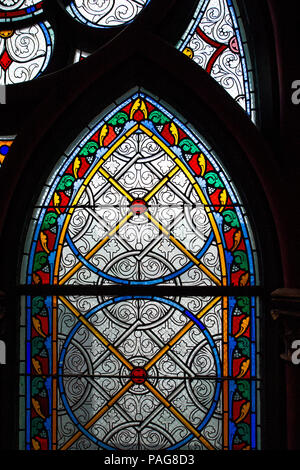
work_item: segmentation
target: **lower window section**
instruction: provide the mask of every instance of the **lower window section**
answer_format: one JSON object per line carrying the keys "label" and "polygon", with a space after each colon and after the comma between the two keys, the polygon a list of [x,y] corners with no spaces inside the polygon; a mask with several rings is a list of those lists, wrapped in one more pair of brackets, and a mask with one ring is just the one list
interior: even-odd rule
{"label": "lower window section", "polygon": [[149,296],[145,295],[113,296],[30,296],[22,298],[20,388],[20,449],[51,450],[177,450],[227,450],[256,449],[260,447],[260,397],[259,352],[256,331],[258,327],[258,299],[254,297]]}

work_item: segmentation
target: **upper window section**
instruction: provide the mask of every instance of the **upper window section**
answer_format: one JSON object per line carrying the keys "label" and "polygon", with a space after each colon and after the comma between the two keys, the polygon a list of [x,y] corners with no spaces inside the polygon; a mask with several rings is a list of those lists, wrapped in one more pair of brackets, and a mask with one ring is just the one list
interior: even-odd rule
{"label": "upper window section", "polygon": [[18,21],[21,20],[26,19],[39,14],[43,12],[43,1],[35,0],[0,0],[0,22]]}
{"label": "upper window section", "polygon": [[24,263],[27,267],[26,284],[78,284],[83,277],[92,284],[154,285],[243,286],[252,286],[257,283],[253,242],[245,209],[224,169],[198,135],[150,97],[141,93],[130,97],[91,128],[89,134],[83,136],[70,155],[64,155],[64,165],[60,162],[44,189],[37,205],[39,214],[32,222]]}
{"label": "upper window section", "polygon": [[183,36],[177,45],[177,48],[192,59],[216,80],[247,113],[255,123],[255,101],[252,69],[243,27],[237,6],[232,0],[200,0],[199,4],[187,29]]}
{"label": "upper window section", "polygon": [[74,0],[68,5],[66,9],[72,17],[85,24],[91,27],[102,28],[106,28],[120,26],[131,22],[150,1],[151,0]]}

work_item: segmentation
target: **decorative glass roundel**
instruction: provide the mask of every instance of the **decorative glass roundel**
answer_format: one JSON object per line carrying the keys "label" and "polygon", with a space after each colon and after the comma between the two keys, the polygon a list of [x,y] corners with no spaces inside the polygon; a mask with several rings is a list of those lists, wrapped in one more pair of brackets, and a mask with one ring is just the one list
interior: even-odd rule
{"label": "decorative glass roundel", "polygon": [[28,81],[38,77],[47,67],[51,57],[54,45],[54,34],[49,22],[35,24],[21,29],[0,31],[0,85],[8,85]]}
{"label": "decorative glass roundel", "polygon": [[18,21],[21,20],[26,19],[32,16],[35,16],[43,12],[43,1],[37,0],[0,0],[0,22]]}
{"label": "decorative glass roundel", "polygon": [[151,0],[73,0],[66,8],[66,9],[72,17],[85,24],[92,27],[106,28],[118,26],[129,23],[133,20],[150,1]]}
{"label": "decorative glass roundel", "polygon": [[[23,260],[21,283],[35,288],[24,300],[21,322],[21,336],[27,345],[21,360],[25,394],[20,397],[21,412],[27,417],[20,425],[20,449],[100,449],[155,450],[258,449],[260,379],[257,370],[258,353],[257,344],[258,307],[255,297],[245,297],[238,288],[258,284],[255,246],[246,212],[227,173],[192,127],[171,113],[167,106],[143,91],[136,90],[94,120],[62,157],[48,180],[36,205],[28,233]],[[226,295],[226,286],[236,286],[236,296]],[[56,289],[47,295],[39,287]],[[153,293],[153,286],[159,286],[159,293]]]}

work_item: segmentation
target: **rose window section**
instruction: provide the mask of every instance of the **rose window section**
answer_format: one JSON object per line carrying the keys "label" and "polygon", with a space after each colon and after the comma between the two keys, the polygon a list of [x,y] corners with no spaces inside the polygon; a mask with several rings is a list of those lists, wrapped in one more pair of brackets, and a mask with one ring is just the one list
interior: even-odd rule
{"label": "rose window section", "polygon": [[149,4],[151,0],[99,0],[95,1],[91,0],[74,0],[66,7],[66,11],[76,20],[90,27],[99,28],[108,28],[120,26],[128,24],[133,21],[140,12]]}
{"label": "rose window section", "polygon": [[54,42],[54,33],[48,21],[32,25],[21,29],[0,31],[0,85],[10,85],[28,81],[38,77],[46,70],[53,52]]}

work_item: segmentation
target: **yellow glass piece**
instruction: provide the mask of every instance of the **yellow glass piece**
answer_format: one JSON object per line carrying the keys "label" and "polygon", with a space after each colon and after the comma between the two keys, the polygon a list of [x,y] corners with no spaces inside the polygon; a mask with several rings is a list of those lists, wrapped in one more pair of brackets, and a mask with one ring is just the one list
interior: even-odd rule
{"label": "yellow glass piece", "polygon": [[183,53],[188,57],[192,59],[194,55],[193,50],[191,48],[187,47],[183,50]]}
{"label": "yellow glass piece", "polygon": [[14,31],[12,30],[3,30],[1,31],[0,32],[0,37],[4,38],[5,39],[10,38],[14,33]]}

